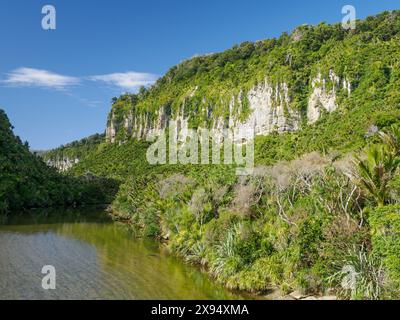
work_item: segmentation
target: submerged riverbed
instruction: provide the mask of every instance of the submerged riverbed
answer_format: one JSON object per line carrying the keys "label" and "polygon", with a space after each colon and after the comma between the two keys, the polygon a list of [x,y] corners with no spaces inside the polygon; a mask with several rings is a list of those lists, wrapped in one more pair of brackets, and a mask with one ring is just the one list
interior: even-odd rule
{"label": "submerged riverbed", "polygon": [[[85,209],[87,210],[57,211],[36,211],[10,218],[2,218],[0,226],[0,299],[162,299],[243,299],[241,295],[233,293],[216,284],[196,267],[187,265],[170,255],[157,242],[138,240],[125,227],[112,222],[102,210]],[[56,271],[56,290],[46,290],[42,289],[42,279],[45,275],[40,272],[45,265],[54,266]]]}

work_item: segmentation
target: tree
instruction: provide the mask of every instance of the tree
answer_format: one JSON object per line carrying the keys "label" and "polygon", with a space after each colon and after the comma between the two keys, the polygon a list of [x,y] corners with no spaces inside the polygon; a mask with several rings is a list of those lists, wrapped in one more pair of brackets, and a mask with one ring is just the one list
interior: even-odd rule
{"label": "tree", "polygon": [[366,159],[362,160],[357,157],[357,169],[354,175],[360,187],[368,192],[375,200],[379,206],[385,205],[389,199],[389,189],[388,184],[394,177],[400,165],[400,143],[400,131],[398,126],[393,126],[391,131],[379,133],[384,144],[370,147],[366,152]]}
{"label": "tree", "polygon": [[389,131],[381,132],[379,134],[381,139],[384,144],[388,146],[389,150],[394,156],[399,157],[400,155],[400,126],[398,125],[392,125]]}

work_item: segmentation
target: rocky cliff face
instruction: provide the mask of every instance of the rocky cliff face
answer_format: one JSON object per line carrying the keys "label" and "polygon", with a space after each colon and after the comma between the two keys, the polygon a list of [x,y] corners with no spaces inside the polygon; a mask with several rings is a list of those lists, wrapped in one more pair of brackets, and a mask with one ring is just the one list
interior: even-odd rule
{"label": "rocky cliff face", "polygon": [[[331,70],[328,79],[324,79],[320,73],[312,80],[311,91],[306,112],[306,119],[302,118],[300,110],[296,109],[292,106],[290,87],[285,83],[271,84],[267,78],[247,92],[247,98],[249,105],[249,114],[245,120],[240,120],[238,116],[241,112],[243,99],[236,97],[232,97],[229,107],[229,116],[225,117],[219,116],[214,116],[212,112],[207,112],[212,124],[211,128],[217,140],[223,140],[223,130],[227,128],[231,129],[235,135],[247,140],[253,139],[255,135],[267,135],[275,132],[280,133],[298,131],[303,122],[313,124],[321,117],[323,110],[330,113],[338,109],[337,98],[337,90],[345,89],[350,96],[351,92],[351,83],[345,79],[341,79]],[[160,107],[152,117],[150,113],[135,114],[135,110],[130,110],[124,117],[122,121],[118,121],[113,111],[110,115],[106,132],[106,140],[112,143],[116,142],[118,132],[123,129],[125,133],[125,138],[132,137],[141,140],[150,139],[155,136],[161,135],[171,122],[177,127],[176,133],[178,141],[184,143],[187,139],[189,130],[190,116],[185,116],[185,105],[183,104],[174,118],[167,114],[165,107]],[[239,102],[239,109],[235,114],[234,110],[235,100]],[[200,129],[206,128],[206,124],[197,128]]]}
{"label": "rocky cliff face", "polygon": [[322,78],[321,73],[318,74],[316,78],[312,82],[312,91],[311,95],[309,99],[307,111],[307,117],[308,123],[313,124],[320,118],[323,111],[324,110],[330,113],[334,111],[338,108],[337,99],[337,91],[341,89],[341,86],[350,96],[351,92],[351,83],[346,79],[342,79],[335,74],[333,70],[330,70],[329,77],[329,81],[331,84],[331,89],[328,89],[327,83],[326,79]]}
{"label": "rocky cliff face", "polygon": [[248,98],[250,105],[250,114],[247,120],[243,122],[236,120],[234,115],[231,116],[234,120],[233,125],[234,131],[241,131],[250,132],[254,131],[254,135],[267,135],[273,132],[283,133],[297,130],[300,125],[300,115],[299,111],[292,108],[290,98],[288,85],[285,83],[278,84],[274,87],[265,80],[265,82],[251,89],[248,94]]}
{"label": "rocky cliff face", "polygon": [[100,144],[104,143],[105,138],[105,134],[95,134],[78,141],[74,141],[65,145],[63,145],[58,148],[40,153],[40,155],[45,163],[50,166],[55,167],[58,171],[63,172],[67,171],[84,159],[88,155],[97,150]]}

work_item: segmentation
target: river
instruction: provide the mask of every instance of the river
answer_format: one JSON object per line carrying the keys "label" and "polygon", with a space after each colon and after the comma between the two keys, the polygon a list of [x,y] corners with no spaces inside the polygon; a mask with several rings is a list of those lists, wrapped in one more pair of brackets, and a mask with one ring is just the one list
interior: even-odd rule
{"label": "river", "polygon": [[[243,299],[241,295],[233,293],[218,285],[196,267],[187,265],[172,256],[157,242],[139,240],[124,226],[111,222],[102,210],[88,209],[84,210],[71,210],[33,211],[29,213],[8,218],[2,217],[0,223],[0,299],[131,299],[135,300],[154,299],[200,299]],[[47,274],[42,274],[42,268],[46,265],[54,266],[55,270],[56,290],[46,290],[42,288],[42,279]]]}

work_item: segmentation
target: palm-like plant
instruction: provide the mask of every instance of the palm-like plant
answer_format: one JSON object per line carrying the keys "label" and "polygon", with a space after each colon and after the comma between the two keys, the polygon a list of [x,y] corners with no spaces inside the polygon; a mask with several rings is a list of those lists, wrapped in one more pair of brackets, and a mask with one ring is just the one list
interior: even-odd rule
{"label": "palm-like plant", "polygon": [[381,139],[384,144],[388,147],[390,152],[394,154],[396,156],[400,156],[400,126],[398,125],[392,125],[390,129],[390,130],[382,132],[379,133]]}
{"label": "palm-like plant", "polygon": [[366,159],[362,160],[357,157],[356,171],[354,175],[359,186],[367,191],[375,200],[379,206],[383,206],[388,202],[389,196],[388,184],[394,176],[400,164],[400,158],[393,153],[391,147],[386,144],[384,145],[371,146],[366,153]]}

